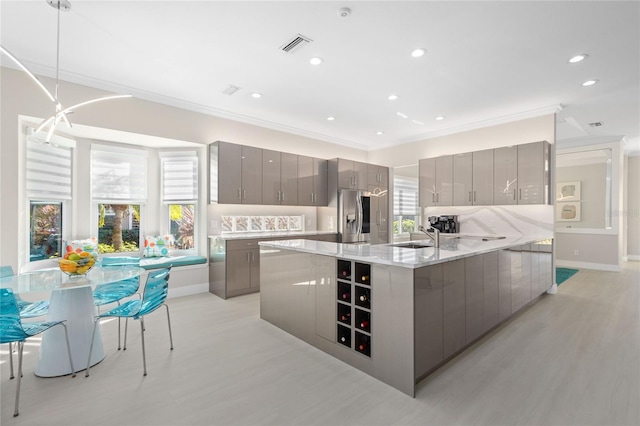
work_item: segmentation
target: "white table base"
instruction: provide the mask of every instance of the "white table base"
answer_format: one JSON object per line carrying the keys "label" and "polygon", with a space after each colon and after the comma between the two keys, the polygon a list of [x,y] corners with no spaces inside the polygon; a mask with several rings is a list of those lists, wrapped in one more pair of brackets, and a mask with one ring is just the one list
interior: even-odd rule
{"label": "white table base", "polygon": [[[50,304],[47,321],[66,320],[73,362],[76,372],[86,369],[94,323],[92,323],[97,311],[93,301],[92,287],[86,286],[61,290],[55,290],[51,293]],[[53,377],[71,374],[69,364],[63,327],[57,326],[46,331],[43,335],[38,364],[35,370],[35,374],[40,377]],[[104,354],[99,324],[98,323],[91,360],[91,365],[95,365],[104,359]]]}

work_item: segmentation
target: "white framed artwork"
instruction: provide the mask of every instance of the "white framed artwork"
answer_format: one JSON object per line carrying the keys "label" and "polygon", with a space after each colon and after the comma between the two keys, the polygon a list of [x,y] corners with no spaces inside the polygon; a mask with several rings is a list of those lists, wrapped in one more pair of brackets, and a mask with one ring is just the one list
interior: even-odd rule
{"label": "white framed artwork", "polygon": [[560,202],[556,204],[556,221],[572,221],[576,222],[581,221],[581,209],[580,202]]}
{"label": "white framed artwork", "polygon": [[564,202],[571,201],[577,201],[581,199],[581,181],[575,182],[562,182],[556,184],[556,201]]}

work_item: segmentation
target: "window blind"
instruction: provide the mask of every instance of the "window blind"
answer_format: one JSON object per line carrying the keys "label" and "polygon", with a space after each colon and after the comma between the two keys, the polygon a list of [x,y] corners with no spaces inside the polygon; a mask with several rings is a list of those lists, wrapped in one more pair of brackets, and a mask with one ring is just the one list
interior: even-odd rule
{"label": "window blind", "polygon": [[28,197],[32,199],[49,200],[68,200],[72,198],[72,151],[70,148],[44,144],[39,142],[27,139],[26,150],[26,192]]}
{"label": "window blind", "polygon": [[418,179],[400,176],[394,176],[394,215],[401,215],[406,216],[419,215],[418,200]]}
{"label": "window blind", "polygon": [[107,152],[105,147],[93,145],[91,152],[91,179],[92,197],[94,201],[119,202],[146,201],[147,193],[147,160],[145,151],[135,150],[116,149],[109,147]]}
{"label": "window blind", "polygon": [[169,153],[161,153],[162,199],[163,203],[195,203],[198,198],[198,158],[196,152],[173,152]]}

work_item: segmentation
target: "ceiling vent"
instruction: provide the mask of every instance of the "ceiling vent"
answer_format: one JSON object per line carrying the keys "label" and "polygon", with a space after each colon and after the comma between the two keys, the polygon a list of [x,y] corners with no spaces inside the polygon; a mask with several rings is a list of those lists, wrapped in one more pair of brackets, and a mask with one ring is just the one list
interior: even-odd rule
{"label": "ceiling vent", "polygon": [[283,44],[280,48],[283,51],[287,53],[294,53],[294,51],[298,50],[302,47],[313,41],[309,38],[300,34],[297,35],[297,36]]}
{"label": "ceiling vent", "polygon": [[588,124],[590,125],[588,126],[593,127],[599,127],[603,126],[603,123],[601,122],[593,122]]}
{"label": "ceiling vent", "polygon": [[240,87],[232,85],[230,85],[221,93],[228,95],[232,95],[240,89]]}

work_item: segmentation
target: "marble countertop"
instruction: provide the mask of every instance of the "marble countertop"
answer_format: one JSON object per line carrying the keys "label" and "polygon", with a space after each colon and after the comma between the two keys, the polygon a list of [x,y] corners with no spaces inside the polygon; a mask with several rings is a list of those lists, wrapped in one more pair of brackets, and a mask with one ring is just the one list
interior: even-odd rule
{"label": "marble countertop", "polygon": [[219,238],[224,240],[247,239],[269,238],[290,237],[295,237],[317,235],[328,235],[337,234],[337,231],[279,231],[277,232],[253,232],[231,233],[225,233],[214,235],[209,235],[208,238]]}
{"label": "marble countertop", "polygon": [[[483,236],[457,235],[453,237],[445,237],[441,235],[440,248],[428,247],[418,249],[398,247],[394,247],[394,244],[408,244],[409,242],[376,245],[360,244],[346,244],[306,240],[286,240],[262,242],[258,243],[263,248],[273,247],[330,256],[369,263],[373,263],[410,268],[418,268],[508,248],[550,239],[550,236],[509,236],[495,240],[495,236]],[[426,243],[423,239],[420,243]]]}

